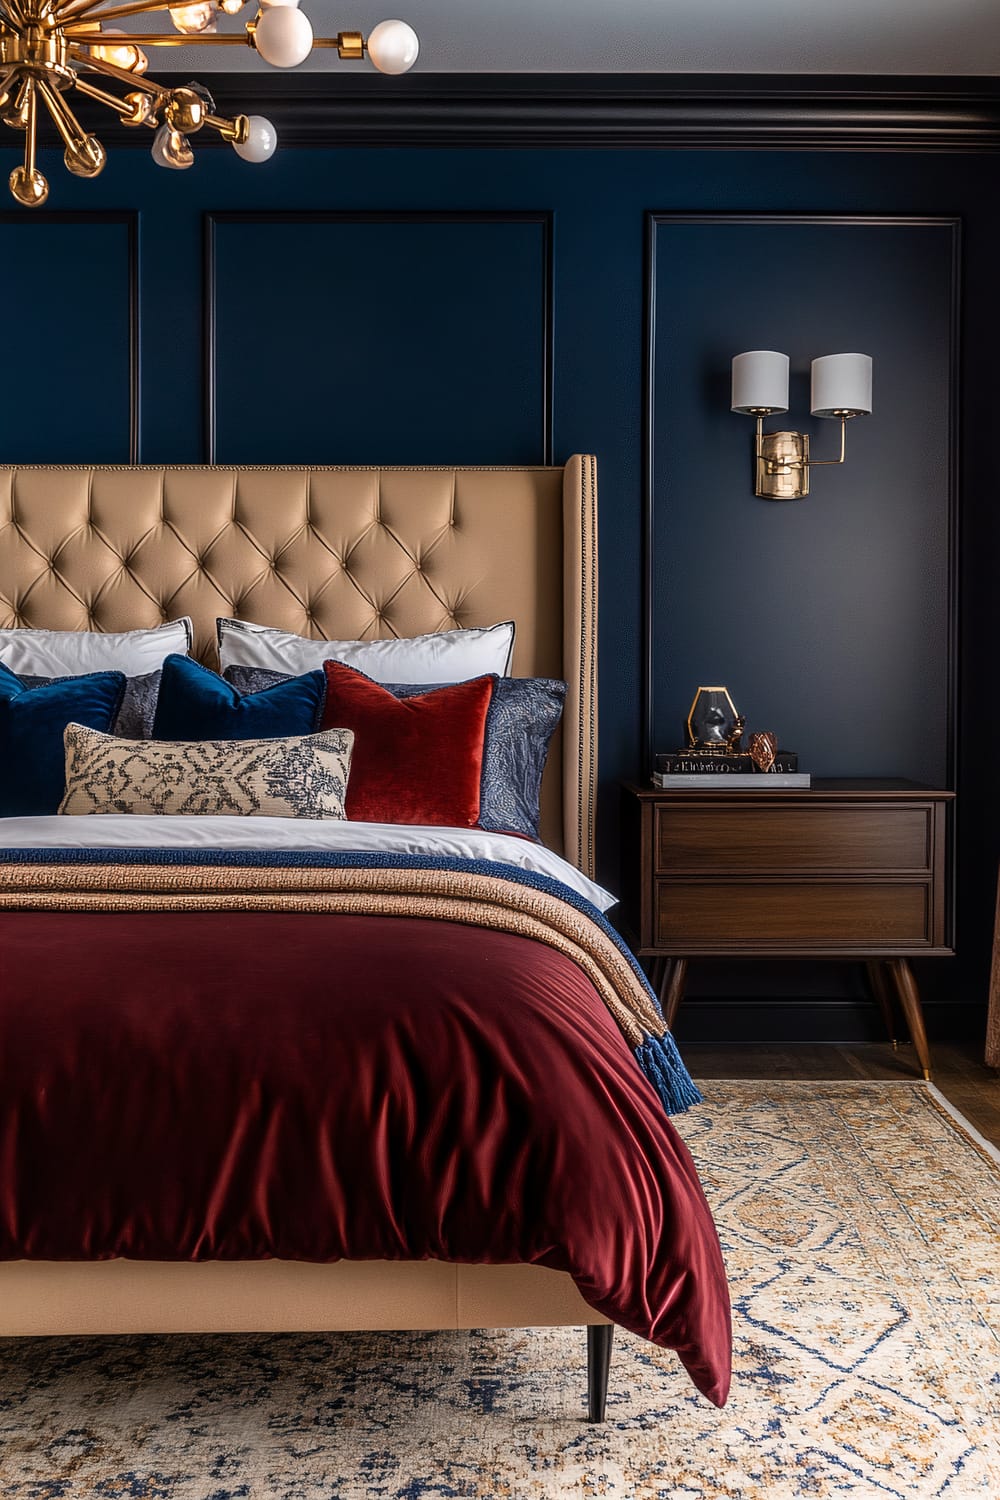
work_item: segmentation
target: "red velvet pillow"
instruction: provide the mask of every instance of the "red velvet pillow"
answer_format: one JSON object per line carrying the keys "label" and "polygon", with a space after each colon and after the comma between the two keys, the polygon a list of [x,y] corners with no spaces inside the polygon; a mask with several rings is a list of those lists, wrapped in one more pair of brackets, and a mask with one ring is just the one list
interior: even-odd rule
{"label": "red velvet pillow", "polygon": [[488,675],[402,699],[344,663],[329,660],[323,664],[328,688],[321,728],[337,727],[353,729],[355,740],[346,799],[348,820],[459,827],[476,827],[480,813],[480,788],[486,719],[493,692],[494,678]]}

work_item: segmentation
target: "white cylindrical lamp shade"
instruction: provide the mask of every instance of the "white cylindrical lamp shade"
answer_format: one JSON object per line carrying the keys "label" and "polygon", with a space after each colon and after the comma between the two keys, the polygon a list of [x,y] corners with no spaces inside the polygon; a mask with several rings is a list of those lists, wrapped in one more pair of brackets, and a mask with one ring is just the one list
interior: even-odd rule
{"label": "white cylindrical lamp shade", "polygon": [[851,415],[870,414],[872,410],[872,357],[859,353],[840,353],[817,358],[812,361],[811,400],[811,415],[823,417],[835,417],[842,414]]}
{"label": "white cylindrical lamp shade", "polygon": [[788,410],[789,357],[779,351],[755,350],[739,354],[732,359],[732,391],[731,410],[745,414],[783,412]]}

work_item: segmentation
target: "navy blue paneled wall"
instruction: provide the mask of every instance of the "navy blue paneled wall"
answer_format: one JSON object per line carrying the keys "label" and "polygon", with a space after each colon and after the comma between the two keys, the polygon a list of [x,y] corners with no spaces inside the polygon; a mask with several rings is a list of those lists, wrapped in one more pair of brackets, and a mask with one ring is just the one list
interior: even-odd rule
{"label": "navy blue paneled wall", "polygon": [[[654,719],[657,741],[674,742],[693,685],[727,681],[752,723],[774,728],[820,772],[946,775],[950,698],[958,703],[960,966],[937,966],[964,1001],[980,1002],[996,861],[996,795],[981,752],[990,743],[995,601],[996,512],[990,352],[997,342],[995,161],[991,156],[685,152],[284,150],[262,168],[205,150],[191,172],[171,174],[109,141],[109,167],[94,183],[69,178],[54,152],[42,165],[52,183],[51,210],[0,217],[7,353],[0,451],[3,461],[127,461],[133,431],[140,461],[533,462],[585,450],[598,454],[601,503],[601,870],[617,883],[617,779],[638,773],[642,761],[644,383],[647,296],[653,284]],[[810,499],[770,506],[750,493],[750,420],[730,415],[726,369],[732,352],[760,345],[788,350],[794,366],[792,426],[807,425],[817,447],[834,445],[833,424],[809,424],[804,374],[812,355],[857,347],[876,355],[876,415],[849,428],[847,466],[816,472]],[[953,234],[947,225],[740,225],[733,214],[961,218],[963,291],[959,317],[952,319]],[[951,536],[949,515],[950,418],[957,417],[963,475]],[[662,215],[646,257],[648,215]],[[709,214],[719,221],[695,225],[675,217]]]}
{"label": "navy blue paneled wall", "polygon": [[[677,746],[695,684],[725,681],[750,728],[769,728],[819,776],[900,776],[944,786],[949,778],[951,750],[953,419],[957,394],[952,368],[959,335],[955,302],[960,242],[956,221],[818,216],[716,216],[706,219],[664,214],[651,224],[653,500],[652,718],[654,746]],[[753,419],[730,412],[731,354],[759,348],[782,350],[791,360],[789,412],[766,420],[765,429],[806,431],[813,459],[832,458],[839,452],[839,422],[810,418],[810,358],[839,351],[863,351],[874,359],[874,414],[848,424],[846,465],[813,469],[806,500],[779,503],[752,496]]]}

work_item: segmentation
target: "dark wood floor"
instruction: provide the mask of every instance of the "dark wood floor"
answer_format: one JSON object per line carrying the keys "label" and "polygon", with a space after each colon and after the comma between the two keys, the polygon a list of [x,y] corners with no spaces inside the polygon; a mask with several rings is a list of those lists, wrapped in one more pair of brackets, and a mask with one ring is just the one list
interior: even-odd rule
{"label": "dark wood floor", "polygon": [[[918,1077],[912,1046],[904,1045],[894,1052],[889,1044],[845,1047],[812,1045],[792,1046],[724,1046],[682,1045],[683,1058],[695,1079],[868,1079]],[[937,1043],[932,1045],[933,1081],[940,1090],[985,1138],[1000,1148],[1000,1074],[983,1066],[981,1049],[970,1045]]]}

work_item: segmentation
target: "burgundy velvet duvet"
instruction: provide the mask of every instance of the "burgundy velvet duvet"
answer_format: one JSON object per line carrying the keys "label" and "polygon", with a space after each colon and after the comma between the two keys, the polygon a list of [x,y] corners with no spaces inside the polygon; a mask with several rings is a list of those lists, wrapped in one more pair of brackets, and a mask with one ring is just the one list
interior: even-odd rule
{"label": "burgundy velvet duvet", "polygon": [[570,1272],[588,1302],[617,1323],[677,1352],[701,1392],[720,1405],[729,1389],[729,1302],[718,1240],[692,1162],[613,1019],[580,968],[561,953],[522,936],[441,921],[356,914],[6,911],[0,914],[0,1259],[51,1259],[441,1259],[470,1262],[532,1262]]}

